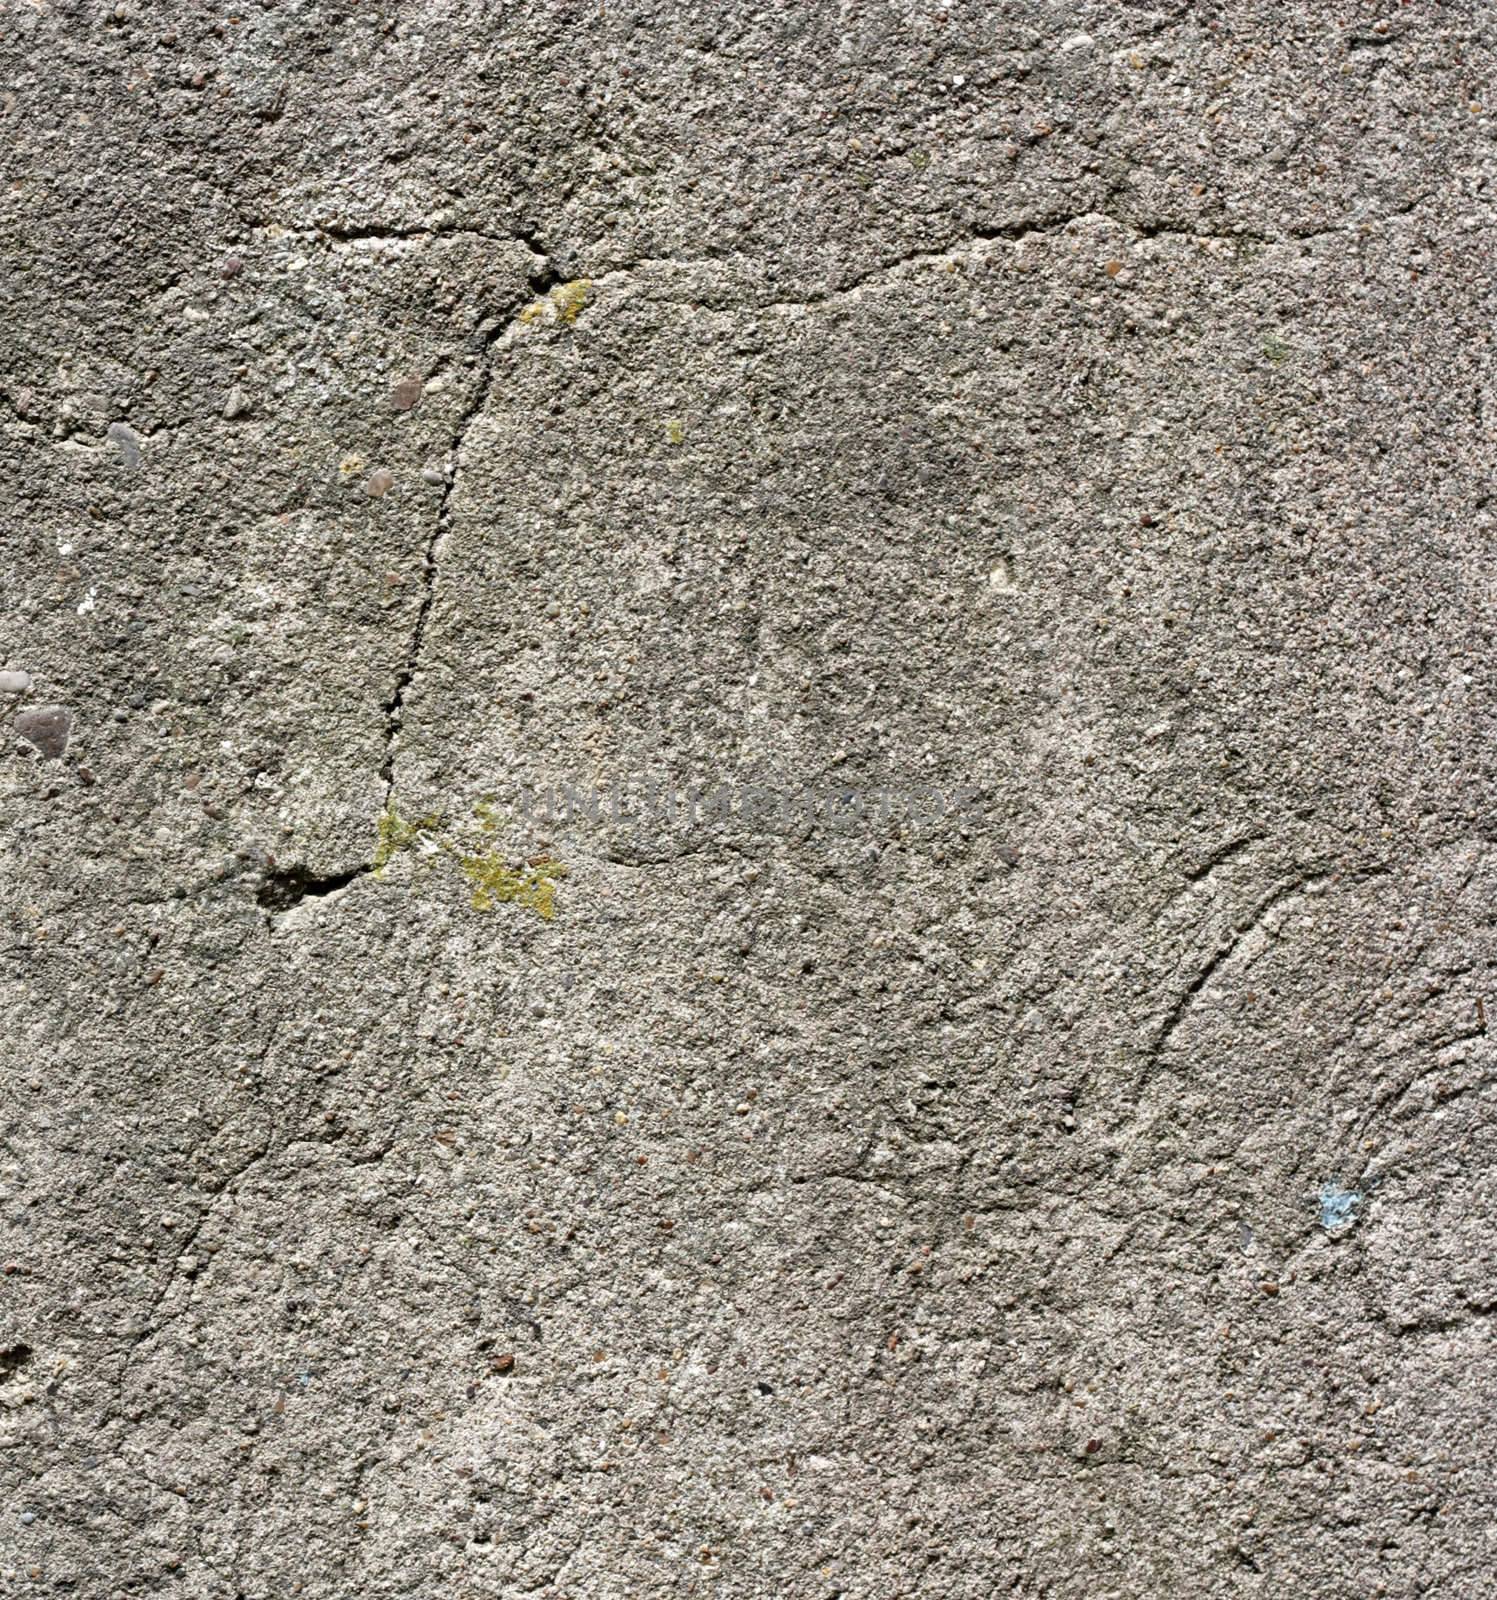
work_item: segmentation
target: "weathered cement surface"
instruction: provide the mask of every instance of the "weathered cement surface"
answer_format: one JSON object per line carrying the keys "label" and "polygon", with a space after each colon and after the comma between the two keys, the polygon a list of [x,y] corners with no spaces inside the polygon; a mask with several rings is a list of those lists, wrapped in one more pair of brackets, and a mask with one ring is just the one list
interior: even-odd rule
{"label": "weathered cement surface", "polygon": [[[648,5],[7,0],[0,13],[3,210],[0,928],[0,1564],[4,1593],[246,1600],[352,1597],[1475,1596],[1494,1593],[1494,891],[1493,293],[1497,20],[1484,0],[1349,3]],[[930,825],[536,824],[514,814],[522,781],[711,781],[977,787],[979,815]]]}

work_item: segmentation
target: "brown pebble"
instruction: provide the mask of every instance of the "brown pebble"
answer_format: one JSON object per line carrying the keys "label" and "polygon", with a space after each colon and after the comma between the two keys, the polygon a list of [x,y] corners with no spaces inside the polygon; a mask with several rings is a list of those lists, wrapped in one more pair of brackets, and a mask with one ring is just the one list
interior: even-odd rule
{"label": "brown pebble", "polygon": [[415,378],[406,378],[400,380],[393,385],[391,392],[391,405],[396,412],[407,412],[415,408],[422,398],[424,391],[423,379]]}
{"label": "brown pebble", "polygon": [[1117,260],[1109,260],[1106,264],[1106,272],[1109,277],[1116,277],[1122,269],[1122,263]]}
{"label": "brown pebble", "polygon": [[496,1357],[492,1364],[493,1370],[498,1373],[504,1373],[510,1371],[514,1366],[515,1358],[512,1353],[505,1353]]}
{"label": "brown pebble", "polygon": [[229,256],[221,263],[220,272],[221,277],[227,280],[235,278],[242,273],[244,266],[242,259],[236,256]]}
{"label": "brown pebble", "polygon": [[1101,1450],[1102,1446],[1102,1441],[1098,1439],[1092,1439],[1087,1441],[1085,1448],[1085,1453],[1089,1455],[1094,1454]]}
{"label": "brown pebble", "polygon": [[365,485],[366,491],[369,496],[375,498],[381,498],[387,494],[394,485],[395,480],[392,472],[384,467],[372,472]]}
{"label": "brown pebble", "polygon": [[1266,1281],[1260,1284],[1260,1288],[1263,1293],[1270,1296],[1276,1296],[1279,1292],[1279,1286],[1277,1282],[1270,1281]]}

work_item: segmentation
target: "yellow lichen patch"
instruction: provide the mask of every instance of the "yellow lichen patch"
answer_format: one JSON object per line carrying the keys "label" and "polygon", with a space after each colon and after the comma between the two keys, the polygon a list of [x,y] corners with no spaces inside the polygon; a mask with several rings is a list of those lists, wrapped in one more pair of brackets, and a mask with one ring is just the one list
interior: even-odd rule
{"label": "yellow lichen patch", "polygon": [[495,832],[499,821],[504,814],[498,810],[492,801],[486,798],[474,807],[473,814],[483,833],[488,834]]}
{"label": "yellow lichen patch", "polygon": [[534,910],[544,920],[551,921],[555,914],[555,882],[566,875],[567,869],[561,863],[541,858],[521,867],[511,867],[498,852],[488,852],[458,856],[463,872],[473,886],[471,902],[475,910],[491,911],[499,904],[516,903]]}
{"label": "yellow lichen patch", "polygon": [[[517,904],[533,910],[546,922],[554,919],[556,907],[556,883],[568,874],[565,865],[546,856],[535,856],[523,865],[511,865],[506,857],[493,847],[470,850],[468,838],[455,842],[442,831],[442,817],[430,814],[407,822],[390,803],[378,819],[378,835],[373,860],[374,878],[382,880],[385,867],[396,855],[421,843],[422,865],[430,868],[447,856],[457,862],[472,888],[471,903],[475,910],[488,913],[501,904]],[[474,806],[472,814],[480,834],[492,836],[508,815],[488,797]]]}
{"label": "yellow lichen patch", "polygon": [[551,291],[550,298],[555,306],[558,320],[573,325],[589,299],[592,284],[590,279],[580,278],[558,286]]}
{"label": "yellow lichen patch", "polygon": [[684,423],[674,419],[667,422],[666,431],[667,442],[675,447],[684,443],[685,433]]}
{"label": "yellow lichen patch", "polygon": [[530,326],[544,322],[573,325],[590,298],[592,283],[590,279],[580,278],[554,287],[544,298],[531,303],[520,311],[518,319],[523,326]]}
{"label": "yellow lichen patch", "polygon": [[439,825],[439,819],[432,815],[408,821],[400,817],[392,801],[380,815],[377,825],[377,841],[373,859],[374,875],[380,877],[384,868],[395,855],[412,846],[420,835],[431,832]]}

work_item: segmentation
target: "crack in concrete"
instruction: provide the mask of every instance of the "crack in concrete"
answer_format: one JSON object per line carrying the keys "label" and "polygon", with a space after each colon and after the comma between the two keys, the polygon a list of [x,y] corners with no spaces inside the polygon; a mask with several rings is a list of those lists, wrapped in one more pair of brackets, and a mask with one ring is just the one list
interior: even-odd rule
{"label": "crack in concrete", "polygon": [[1262,923],[1271,911],[1295,894],[1309,892],[1328,878],[1328,874],[1320,873],[1295,878],[1273,890],[1253,909],[1246,922],[1235,935],[1220,945],[1178,996],[1146,1050],[1146,1075],[1157,1062],[1173,1034],[1187,1014],[1195,998],[1218,970]]}
{"label": "crack in concrete", "polygon": [[230,1193],[249,1171],[271,1154],[274,1146],[274,1133],[238,1167],[216,1184],[204,1186],[207,1199],[196,1221],[179,1241],[164,1283],[154,1295],[145,1314],[145,1325],[136,1331],[122,1353],[120,1367],[114,1386],[116,1406],[120,1405],[133,1362],[140,1348],[160,1335],[166,1327],[190,1310],[192,1297],[177,1311],[158,1317],[165,1302],[179,1280],[183,1261],[187,1258],[223,1195]]}
{"label": "crack in concrete", "polygon": [[[398,741],[403,722],[406,694],[419,672],[422,649],[436,591],[442,544],[451,527],[451,507],[461,470],[462,458],[469,432],[492,394],[495,349],[524,306],[562,281],[549,256],[533,235],[497,236],[470,230],[345,230],[320,226],[317,231],[331,239],[352,243],[367,239],[429,239],[460,234],[488,239],[497,243],[525,245],[537,262],[527,276],[526,292],[482,326],[477,338],[477,372],[471,397],[456,420],[447,454],[447,471],[431,530],[422,552],[421,597],[403,664],[398,671],[391,693],[383,704],[384,748],[379,773],[384,786],[383,808],[388,809],[393,796]],[[377,869],[372,858],[331,873],[315,874],[302,862],[264,872],[256,898],[270,926],[275,915],[291,910],[309,898],[333,898]]]}
{"label": "crack in concrete", "polygon": [[405,696],[420,670],[420,657],[436,589],[442,542],[451,528],[451,502],[461,474],[462,456],[469,432],[491,396],[494,374],[493,348],[528,299],[552,286],[557,277],[544,256],[542,268],[531,274],[527,296],[511,307],[508,315],[496,317],[481,335],[478,356],[479,370],[471,398],[458,417],[448,452],[448,468],[432,529],[423,552],[422,595],[404,663],[385,706],[385,752],[379,773],[385,785],[385,802],[388,806],[394,787],[396,748],[403,721]]}
{"label": "crack in concrete", "polygon": [[812,306],[850,294],[882,276],[907,266],[932,265],[969,252],[982,244],[1003,241],[1019,245],[1032,238],[1047,238],[1081,221],[1104,221],[1132,233],[1138,239],[1171,237],[1204,244],[1300,245],[1392,220],[1410,213],[1429,196],[1422,194],[1405,205],[1376,217],[1359,220],[1349,218],[1325,229],[1264,232],[1245,228],[1222,231],[1195,228],[1158,221],[1132,221],[1106,210],[1091,208],[1079,211],[1057,210],[1028,221],[975,229],[937,249],[910,252],[864,272],[848,282],[795,300],[770,302],[753,309]]}
{"label": "crack in concrete", "polygon": [[[562,277],[552,264],[554,254],[533,231],[503,236],[468,227],[346,226],[330,222],[301,231],[344,245],[386,241],[424,243],[443,238],[468,237],[527,248],[538,264],[528,275],[527,294],[486,324],[478,340],[478,371],[471,398],[458,417],[448,450],[448,468],[432,527],[422,555],[421,597],[404,661],[384,706],[384,750],[379,770],[387,809],[394,794],[396,761],[407,693],[420,671],[423,646],[435,598],[443,542],[451,530],[451,508],[469,432],[488,404],[493,389],[495,351],[525,304],[555,287]],[[1017,246],[1033,238],[1048,238],[1084,220],[1103,221],[1132,232],[1136,238],[1177,237],[1200,243],[1300,244],[1408,214],[1428,197],[1422,194],[1398,209],[1360,224],[1349,220],[1320,231],[1266,233],[1245,229],[1213,233],[1156,221],[1133,222],[1102,209],[1055,209],[1024,221],[976,229],[938,249],[909,252],[870,269],[843,284],[817,291],[798,300],[756,301],[733,298],[718,303],[724,308],[758,311],[807,308],[851,295],[887,275],[952,259],[988,243],[1007,242]],[[319,876],[300,864],[266,874],[256,898],[268,916],[291,909],[307,898],[332,897],[375,870],[373,860]],[[706,261],[678,262],[669,257],[639,259],[593,277],[598,284],[634,277],[650,265],[706,265]],[[1156,1058],[1193,995],[1214,969],[1212,962],[1187,994],[1148,1053]]]}
{"label": "crack in concrete", "polygon": [[[1101,221],[1128,231],[1138,239],[1173,238],[1204,244],[1301,245],[1386,223],[1408,215],[1431,197],[1426,192],[1393,209],[1364,219],[1349,216],[1324,228],[1263,231],[1249,227],[1227,228],[1194,227],[1158,219],[1133,220],[1101,207],[1053,208],[1023,221],[975,228],[939,247],[912,251],[875,265],[844,283],[829,285],[799,298],[765,301],[730,296],[714,303],[718,308],[757,311],[818,305],[845,296],[902,267],[935,264],[970,251],[982,244],[1004,241],[1017,244],[1054,235],[1081,221]],[[541,295],[562,279],[549,263],[555,254],[531,231],[502,236],[471,227],[349,226],[319,223],[310,229],[294,229],[278,223],[285,235],[321,236],[336,244],[395,242],[423,243],[446,238],[474,237],[498,244],[524,244],[545,266],[530,278],[530,288]],[[652,265],[697,266],[755,261],[751,257],[729,254],[682,260],[669,256],[641,257],[602,272],[582,270],[578,275],[600,283],[630,277]],[[496,326],[484,343],[486,357],[502,330]]]}

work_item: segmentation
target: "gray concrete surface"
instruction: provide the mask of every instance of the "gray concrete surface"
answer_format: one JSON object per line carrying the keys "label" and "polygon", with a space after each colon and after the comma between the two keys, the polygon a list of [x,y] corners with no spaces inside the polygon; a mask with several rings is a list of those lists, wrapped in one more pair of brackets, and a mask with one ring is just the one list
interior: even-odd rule
{"label": "gray concrete surface", "polygon": [[[211,1600],[705,1596],[825,1599],[1497,1595],[1494,942],[1493,247],[1497,16],[1478,0],[726,4],[6,0],[2,7],[0,753],[0,1593]],[[545,817],[522,794],[556,784],[728,788],[728,812]],[[974,794],[961,814],[759,815],[736,797],[919,787]]]}

